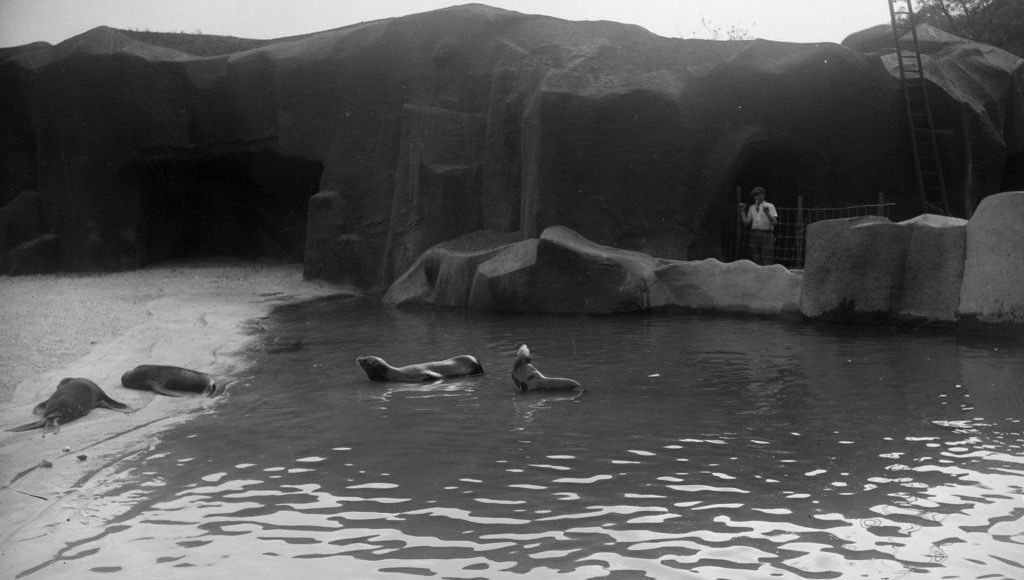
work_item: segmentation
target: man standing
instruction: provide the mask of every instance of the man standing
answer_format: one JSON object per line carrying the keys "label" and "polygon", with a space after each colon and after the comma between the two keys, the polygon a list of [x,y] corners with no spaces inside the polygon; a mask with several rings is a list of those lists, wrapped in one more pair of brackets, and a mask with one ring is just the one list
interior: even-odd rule
{"label": "man standing", "polygon": [[742,203],[738,203],[741,220],[745,226],[750,226],[750,246],[753,262],[762,265],[769,265],[774,263],[774,251],[775,239],[773,231],[775,225],[778,221],[778,214],[774,205],[766,200],[766,189],[761,186],[755,186],[750,193],[754,200],[753,204],[745,208]]}

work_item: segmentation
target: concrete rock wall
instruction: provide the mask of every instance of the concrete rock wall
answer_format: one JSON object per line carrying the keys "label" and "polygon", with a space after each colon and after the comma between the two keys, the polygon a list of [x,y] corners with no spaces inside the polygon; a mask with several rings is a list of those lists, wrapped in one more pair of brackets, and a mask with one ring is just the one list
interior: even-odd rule
{"label": "concrete rock wall", "polygon": [[986,197],[970,220],[927,215],[897,223],[879,218],[833,220],[812,224],[808,229],[806,269],[800,309],[804,316],[817,319],[855,321],[920,320],[948,322],[976,320],[987,323],[1024,323],[1024,192],[1006,192]]}
{"label": "concrete rock wall", "polygon": [[537,239],[504,243],[492,234],[476,233],[456,241],[440,244],[424,254],[385,294],[384,303],[394,306],[414,304],[457,307],[498,312],[536,312],[604,314],[652,311],[670,309],[768,314],[797,314],[802,276],[781,266],[760,267],[747,260],[726,264],[713,259],[689,262],[654,258],[647,254],[600,245],[561,225],[546,228]]}
{"label": "concrete rock wall", "polygon": [[983,200],[966,227],[966,251],[962,288],[960,294],[960,316],[986,322],[1011,323],[1024,323],[1024,190],[991,196]]}
{"label": "concrete rock wall", "polygon": [[[534,239],[549,226],[566,225],[596,243],[673,259],[723,258],[723,220],[732,218],[735,188],[766,185],[774,202],[791,206],[800,194],[808,207],[873,202],[880,190],[902,205],[915,208],[897,83],[880,56],[829,43],[724,42],[662,38],[634,26],[605,22],[572,22],[470,4],[401,18],[379,20],[300,37],[254,42],[212,39],[200,54],[162,36],[100,27],[56,46],[37,45],[6,50],[0,56],[0,146],[0,205],[25,188],[40,192],[47,222],[59,238],[59,264],[66,269],[127,268],[165,259],[257,249],[295,260],[314,247],[307,274],[386,287],[433,244],[482,228]],[[952,173],[948,182],[973,184],[970,195],[981,198],[997,189],[992,182],[1021,150],[1019,119],[1024,119],[1020,62],[971,43],[951,39],[928,57],[943,71],[934,88],[942,98],[943,154],[974,159],[974,178]],[[307,205],[313,195],[329,190],[338,212]],[[960,105],[970,112],[968,125],[961,123]]]}
{"label": "concrete rock wall", "polygon": [[[99,28],[54,46],[34,45],[0,52],[0,147],[0,205],[24,189],[39,191],[47,222],[59,240],[59,265],[72,270],[134,267],[154,261],[220,253],[307,259],[307,275],[386,287],[432,245],[481,229],[535,239],[551,225],[565,225],[596,243],[673,259],[724,258],[727,250],[723,221],[733,218],[734,190],[764,184],[776,205],[793,206],[801,195],[807,208],[872,202],[884,191],[909,216],[920,208],[912,187],[898,82],[887,67],[891,57],[838,45],[659,38],[637,27],[604,22],[573,22],[470,4],[286,39],[259,41],[211,38],[201,52],[169,36]],[[1017,178],[1012,161],[1024,159],[1024,66],[1019,58],[961,39],[932,35],[928,56],[946,166],[958,212]],[[306,205],[317,192],[335,192],[336,212]]]}
{"label": "concrete rock wall", "polygon": [[537,239],[514,241],[496,232],[478,232],[428,249],[389,289],[383,301],[392,306],[418,304],[503,312],[538,312],[603,314],[676,309],[780,315],[799,314],[809,319],[848,322],[926,321],[952,323],[963,320],[990,323],[1024,323],[1024,192],[1007,192],[985,198],[970,221],[926,214],[897,223],[876,216],[815,222],[808,229],[806,270],[793,272],[779,265],[759,266],[747,260],[725,263],[712,259],[697,261],[670,260],[598,244],[563,226],[547,227]]}

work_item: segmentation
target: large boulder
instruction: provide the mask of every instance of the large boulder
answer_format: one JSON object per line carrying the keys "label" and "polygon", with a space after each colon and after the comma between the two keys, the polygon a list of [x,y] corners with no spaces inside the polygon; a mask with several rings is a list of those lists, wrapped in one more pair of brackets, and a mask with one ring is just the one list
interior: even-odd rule
{"label": "large boulder", "polygon": [[688,262],[653,258],[647,254],[600,245],[561,225],[546,228],[539,238],[505,243],[494,233],[480,232],[431,248],[389,288],[383,301],[391,305],[425,304],[501,312],[535,312],[604,314],[648,311],[670,308],[706,311],[771,313],[798,312],[801,275],[779,266],[760,267],[747,260],[727,264],[712,259]]}
{"label": "large boulder", "polygon": [[966,255],[959,309],[962,317],[987,322],[1024,323],[1024,226],[1024,192],[1018,191],[989,196],[983,200],[966,226]]}
{"label": "large boulder", "polygon": [[552,226],[544,230],[537,241],[532,257],[528,245],[522,244],[495,256],[492,263],[483,263],[476,273],[470,304],[477,309],[496,311],[517,311],[600,314],[645,311],[663,303],[662,289],[654,272],[658,261],[647,254],[600,245],[563,226]]}
{"label": "large boulder", "polygon": [[536,308],[537,301],[532,294],[534,268],[536,264],[538,239],[530,239],[507,245],[492,257],[478,266],[471,281],[471,290],[467,307],[472,310],[514,312],[529,312]]}
{"label": "large boulder", "polygon": [[898,308],[899,294],[910,238],[911,230],[893,223],[887,219],[873,216],[865,218],[850,218],[815,222],[808,227],[804,285],[801,301],[801,313],[811,318],[846,319],[886,319]]}
{"label": "large boulder", "polygon": [[898,223],[877,217],[853,218],[815,222],[808,229],[805,275],[801,301],[801,311],[806,317],[832,320],[881,322],[892,319],[922,319],[950,321],[956,320],[963,269],[965,219],[924,215]]}
{"label": "large boulder", "polygon": [[902,227],[910,227],[912,231],[902,283],[899,316],[906,318],[936,320],[950,322],[957,318],[960,305],[960,291],[963,279],[966,244],[966,220],[930,214],[926,214],[899,223]]}
{"label": "large boulder", "polygon": [[769,314],[795,314],[799,312],[803,276],[801,272],[789,270],[780,265],[760,266],[749,260],[742,260],[724,263],[714,259],[707,259],[699,261],[672,261],[658,268],[657,275],[669,294],[665,305],[691,310]]}
{"label": "large boulder", "polygon": [[422,254],[410,268],[393,283],[383,297],[383,303],[394,306],[414,304],[466,308],[470,305],[472,287],[478,266],[505,250],[514,237],[508,234],[491,231],[478,231],[456,239],[435,245]]}

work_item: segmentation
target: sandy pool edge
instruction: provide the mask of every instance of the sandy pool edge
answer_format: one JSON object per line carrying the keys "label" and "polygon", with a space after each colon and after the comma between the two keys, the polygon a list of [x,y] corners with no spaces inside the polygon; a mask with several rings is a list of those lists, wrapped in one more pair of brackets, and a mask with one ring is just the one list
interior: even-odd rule
{"label": "sandy pool edge", "polygon": [[[58,434],[0,432],[0,558],[20,572],[56,556],[68,542],[94,534],[118,510],[97,493],[119,477],[118,464],[130,457],[144,455],[161,432],[197,413],[210,410],[221,401],[204,398],[169,398],[120,387],[120,374],[141,363],[173,364],[210,372],[223,382],[242,379],[260,329],[258,320],[277,306],[333,295],[354,293],[353,288],[302,278],[301,266],[240,263],[170,265],[127,272],[86,275],[63,274],[0,279],[0,321],[8,331],[0,363],[4,376],[21,378],[0,400],[0,430],[34,420],[30,407],[46,398],[63,376],[91,378],[109,395],[135,409],[130,415],[99,409],[61,429]],[[39,467],[45,459],[53,467]]]}

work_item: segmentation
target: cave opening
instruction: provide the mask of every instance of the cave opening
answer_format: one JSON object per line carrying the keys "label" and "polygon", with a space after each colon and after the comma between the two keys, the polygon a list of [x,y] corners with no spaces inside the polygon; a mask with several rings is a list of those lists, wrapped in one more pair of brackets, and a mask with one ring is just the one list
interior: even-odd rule
{"label": "cave opening", "polygon": [[802,196],[805,207],[815,200],[822,187],[823,176],[822,165],[811,158],[793,151],[764,144],[755,147],[743,161],[736,174],[735,185],[741,192],[741,198],[744,203],[750,203],[750,190],[757,186],[764,186],[767,192],[767,200],[779,207],[793,208],[797,206],[798,199]]}
{"label": "cave opening", "polygon": [[1006,158],[1000,189],[1000,191],[1024,191],[1024,152],[1010,155]]}
{"label": "cave opening", "polygon": [[121,190],[137,202],[137,228],[142,264],[202,258],[223,258],[301,262],[304,254],[308,199],[318,191],[323,166],[318,162],[284,156],[268,151],[200,155],[178,152],[149,154],[128,165],[121,173]]}
{"label": "cave opening", "polygon": [[732,174],[730,198],[725,203],[729,217],[722,222],[722,249],[726,261],[750,257],[747,245],[748,233],[740,221],[735,208],[737,200],[748,206],[752,202],[750,192],[756,185],[766,188],[766,199],[779,209],[780,220],[776,227],[776,261],[788,267],[802,267],[803,251],[802,224],[797,224],[795,208],[800,204],[807,208],[819,203],[824,185],[824,164],[818,156],[798,148],[768,140],[747,142],[741,154],[737,156]]}

